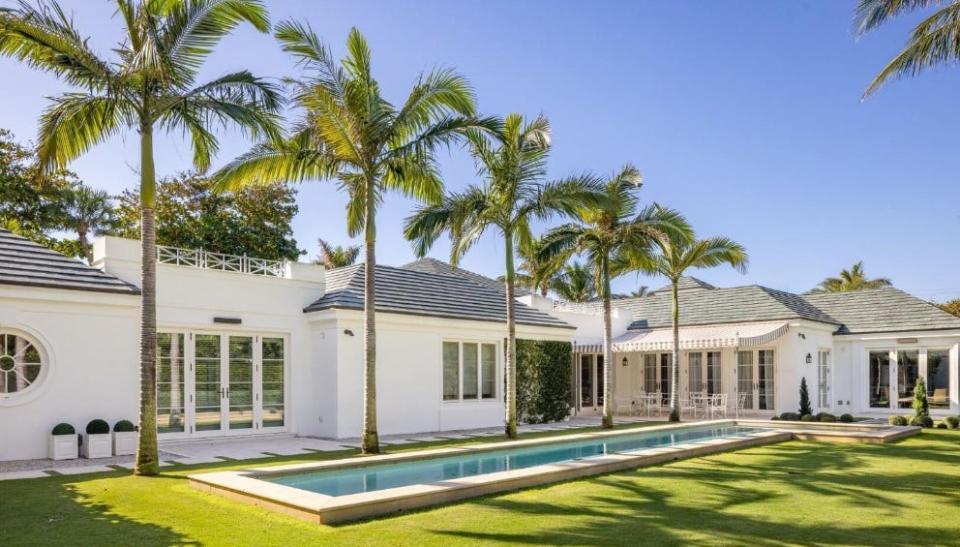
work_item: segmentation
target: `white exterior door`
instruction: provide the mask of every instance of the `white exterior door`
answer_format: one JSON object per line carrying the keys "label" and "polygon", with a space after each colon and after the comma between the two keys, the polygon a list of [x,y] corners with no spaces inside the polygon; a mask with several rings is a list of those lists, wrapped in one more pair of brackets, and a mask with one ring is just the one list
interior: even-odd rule
{"label": "white exterior door", "polygon": [[742,410],[776,410],[775,385],[776,371],[774,350],[768,349],[766,350],[743,350],[737,352],[736,381],[738,404]]}

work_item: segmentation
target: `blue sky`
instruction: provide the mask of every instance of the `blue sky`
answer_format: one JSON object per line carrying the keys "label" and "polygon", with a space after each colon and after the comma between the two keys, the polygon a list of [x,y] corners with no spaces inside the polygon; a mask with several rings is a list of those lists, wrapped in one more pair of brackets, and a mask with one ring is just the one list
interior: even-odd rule
{"label": "blue sky", "polygon": [[[721,286],[756,283],[799,292],[861,259],[869,275],[891,277],[896,285],[921,297],[942,300],[960,296],[960,184],[960,158],[955,145],[960,113],[956,107],[960,70],[941,70],[889,85],[863,104],[859,97],[872,76],[899,50],[915,17],[898,21],[858,41],[851,32],[853,1],[605,2],[450,2],[280,1],[269,2],[272,19],[303,18],[340,54],[349,28],[356,25],[373,45],[375,73],[389,98],[400,102],[419,72],[438,66],[454,67],[472,81],[483,113],[545,113],[553,123],[552,177],[588,171],[606,174],[631,161],[646,175],[641,199],[665,204],[685,212],[701,236],[727,235],[747,246],[752,263],[746,276],[722,268],[693,274]],[[67,89],[55,79],[3,59],[4,100],[0,104],[0,124],[24,140],[32,139],[46,98]],[[205,79],[244,67],[262,76],[281,77],[295,70],[271,37],[245,28],[223,42],[204,68]],[[300,246],[314,255],[316,237],[347,244],[343,197],[330,182],[302,185],[294,228]],[[88,184],[114,192],[136,185],[137,137],[131,131],[76,161],[72,167]],[[400,231],[413,203],[391,196],[378,216],[378,261],[396,266],[414,258]],[[105,55],[120,38],[119,23],[107,1],[63,1],[95,48]],[[179,134],[158,139],[158,173],[171,175],[190,166],[190,151]],[[463,266],[493,276],[502,274],[502,244],[491,234],[466,257]],[[441,154],[444,179],[451,190],[476,181],[472,162],[460,149]],[[250,146],[240,134],[225,132],[218,166]],[[640,284],[660,287],[665,280],[626,277],[615,282],[615,290],[628,291]],[[431,255],[446,259],[447,246],[439,245]]]}

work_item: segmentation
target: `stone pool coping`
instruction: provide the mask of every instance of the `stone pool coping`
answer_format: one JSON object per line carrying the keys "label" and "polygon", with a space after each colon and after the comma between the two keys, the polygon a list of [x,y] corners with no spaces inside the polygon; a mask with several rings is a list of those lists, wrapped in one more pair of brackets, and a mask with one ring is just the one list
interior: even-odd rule
{"label": "stone pool coping", "polygon": [[[715,420],[705,422],[687,423],[609,431],[590,432],[533,439],[411,451],[398,453],[189,475],[190,484],[197,489],[288,514],[316,523],[330,524],[447,503],[464,499],[628,469],[748,447],[781,442],[796,438],[801,439],[855,442],[890,442],[919,432],[919,428],[856,424],[812,424],[808,422],[773,422],[761,420]],[[593,440],[682,429],[736,425],[767,428],[744,437],[694,441],[667,447],[657,447],[631,453],[618,453],[584,459],[458,478],[429,484],[420,484],[341,496],[330,496],[270,482],[261,479],[289,474],[361,467],[382,464],[575,441]]]}

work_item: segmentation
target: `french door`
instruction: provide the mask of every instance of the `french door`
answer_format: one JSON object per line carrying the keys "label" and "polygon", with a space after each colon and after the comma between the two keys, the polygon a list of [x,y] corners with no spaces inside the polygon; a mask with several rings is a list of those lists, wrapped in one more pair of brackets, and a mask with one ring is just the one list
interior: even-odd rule
{"label": "french door", "polygon": [[775,410],[775,363],[773,350],[738,351],[736,369],[738,402],[743,410]]}
{"label": "french door", "polygon": [[594,409],[602,407],[604,398],[604,368],[603,355],[581,355],[580,364],[580,409],[592,408]]}
{"label": "french door", "polygon": [[284,337],[224,333],[188,332],[184,333],[160,333],[158,348],[158,421],[161,432],[205,436],[275,431],[285,426],[285,341]]}

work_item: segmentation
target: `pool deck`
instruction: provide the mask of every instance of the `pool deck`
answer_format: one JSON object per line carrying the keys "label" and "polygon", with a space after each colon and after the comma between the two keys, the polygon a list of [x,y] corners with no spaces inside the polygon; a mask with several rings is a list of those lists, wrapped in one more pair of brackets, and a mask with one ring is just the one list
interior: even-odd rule
{"label": "pool deck", "polygon": [[316,523],[327,524],[354,520],[457,501],[469,498],[683,459],[794,439],[840,442],[861,442],[878,443],[891,442],[919,432],[919,428],[856,424],[812,424],[808,422],[778,422],[746,420],[718,420],[693,424],[698,426],[713,425],[760,427],[768,429],[744,437],[703,440],[627,453],[610,454],[591,458],[472,476],[426,484],[420,484],[341,496],[330,496],[262,480],[266,477],[366,466],[514,448],[522,448],[568,441],[583,441],[615,438],[619,436],[661,432],[692,427],[689,423],[658,426],[643,429],[591,432],[543,438],[403,452],[399,453],[191,475],[189,479],[193,487],[240,501],[289,514]]}

